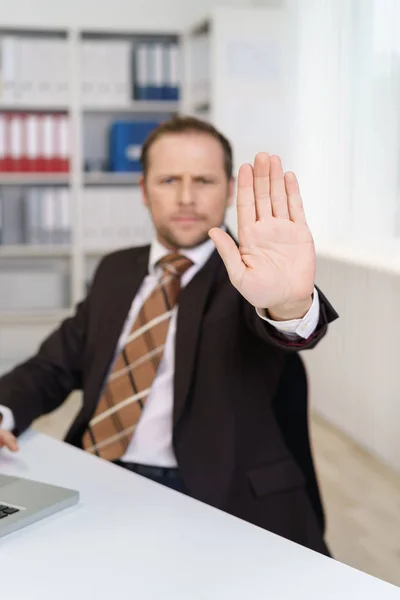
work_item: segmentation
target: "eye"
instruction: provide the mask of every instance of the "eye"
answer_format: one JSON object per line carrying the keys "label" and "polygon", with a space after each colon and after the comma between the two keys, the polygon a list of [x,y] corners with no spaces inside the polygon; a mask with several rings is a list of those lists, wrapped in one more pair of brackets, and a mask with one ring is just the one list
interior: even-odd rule
{"label": "eye", "polygon": [[196,179],[196,182],[202,184],[209,184],[213,183],[212,180],[204,177],[200,177]]}
{"label": "eye", "polygon": [[161,180],[161,183],[166,184],[171,184],[175,182],[176,182],[176,177],[174,177],[170,176],[172,177],[167,177]]}

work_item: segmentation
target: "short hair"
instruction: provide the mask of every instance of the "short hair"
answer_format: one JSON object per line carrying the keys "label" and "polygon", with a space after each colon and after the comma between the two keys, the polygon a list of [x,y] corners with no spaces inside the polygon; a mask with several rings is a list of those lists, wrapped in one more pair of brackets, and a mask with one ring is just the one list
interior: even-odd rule
{"label": "short hair", "polygon": [[149,153],[153,144],[164,135],[185,133],[188,132],[203,133],[212,137],[218,141],[222,148],[224,156],[224,167],[227,178],[230,179],[233,173],[233,153],[231,144],[227,138],[212,125],[207,122],[194,117],[186,116],[176,116],[163,122],[150,133],[146,139],[142,147],[141,158],[141,163],[145,178],[149,168]]}

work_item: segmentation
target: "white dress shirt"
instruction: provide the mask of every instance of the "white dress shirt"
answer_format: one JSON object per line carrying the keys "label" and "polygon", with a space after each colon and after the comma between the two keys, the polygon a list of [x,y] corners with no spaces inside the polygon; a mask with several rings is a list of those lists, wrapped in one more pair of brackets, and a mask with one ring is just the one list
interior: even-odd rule
{"label": "white dress shirt", "polygon": [[[178,307],[174,308],[168,331],[163,356],[140,419],[125,455],[120,460],[155,466],[176,467],[177,463],[172,444],[173,387],[174,365],[174,348]],[[151,244],[148,273],[133,301],[116,348],[115,357],[117,357],[123,347],[141,307],[146,299],[155,288],[162,274],[161,268],[156,266],[157,261],[170,252],[156,240]],[[268,322],[288,337],[295,339],[299,337],[306,339],[315,331],[319,318],[319,302],[318,293],[315,288],[312,306],[303,319],[279,322],[272,321],[265,316],[265,311],[257,311],[260,317]],[[181,252],[194,263],[183,275],[180,286],[185,287],[195,275],[205,264],[215,248],[212,240],[208,240],[201,245],[191,249],[186,249]],[[11,410],[0,405],[0,414],[4,417],[0,427],[9,430],[14,429],[14,418]]]}

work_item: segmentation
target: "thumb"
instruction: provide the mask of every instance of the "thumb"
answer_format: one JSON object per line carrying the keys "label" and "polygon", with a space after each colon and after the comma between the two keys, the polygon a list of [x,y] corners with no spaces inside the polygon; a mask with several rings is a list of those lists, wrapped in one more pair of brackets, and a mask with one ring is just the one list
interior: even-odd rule
{"label": "thumb", "polygon": [[246,268],[242,260],[240,252],[231,236],[220,228],[212,228],[208,233],[221,257],[227,270],[229,277],[233,285],[236,285],[242,277]]}
{"label": "thumb", "polygon": [[4,430],[0,430],[0,448],[5,447],[14,452],[18,451],[19,447],[18,448],[18,443],[16,437],[10,432]]}

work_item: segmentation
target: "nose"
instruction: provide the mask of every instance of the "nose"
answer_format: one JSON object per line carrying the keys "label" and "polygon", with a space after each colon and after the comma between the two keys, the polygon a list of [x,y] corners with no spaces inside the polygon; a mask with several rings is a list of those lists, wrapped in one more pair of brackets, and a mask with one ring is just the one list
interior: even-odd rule
{"label": "nose", "polygon": [[194,203],[194,196],[193,192],[191,179],[186,177],[182,179],[180,188],[179,201],[180,205],[184,206],[188,206]]}

